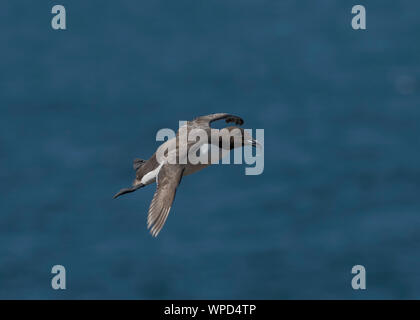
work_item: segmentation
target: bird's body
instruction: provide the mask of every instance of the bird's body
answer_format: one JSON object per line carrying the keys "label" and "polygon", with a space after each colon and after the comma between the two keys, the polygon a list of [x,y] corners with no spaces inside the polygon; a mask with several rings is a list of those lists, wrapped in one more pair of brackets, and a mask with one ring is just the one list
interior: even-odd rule
{"label": "bird's body", "polygon": [[[136,177],[133,183],[133,187],[139,184],[147,185],[155,182],[157,174],[158,174],[164,162],[160,160],[158,162],[156,152],[152,157],[145,161],[143,165],[136,170]],[[210,165],[210,158],[207,164],[193,164],[189,163],[185,164],[185,169],[183,175],[183,177],[199,171],[205,168]],[[208,144],[204,144],[202,150],[208,151],[209,147]],[[221,157],[223,153],[219,152],[219,160]],[[171,141],[169,140],[163,145]],[[206,153],[210,155],[209,153],[204,151]],[[175,140],[176,138],[170,139]]]}
{"label": "bird's body", "polygon": [[[114,196],[114,198],[126,193],[132,192],[146,185],[157,182],[157,188],[150,206],[148,216],[148,228],[150,228],[153,236],[157,236],[164,224],[168,215],[174,199],[177,187],[183,177],[198,172],[211,164],[211,153],[212,147],[216,144],[219,159],[224,156],[223,150],[230,150],[234,148],[234,137],[230,137],[231,141],[228,145],[223,144],[218,136],[216,141],[211,139],[213,133],[210,127],[211,122],[221,119],[225,119],[227,123],[232,122],[238,125],[243,125],[243,120],[239,117],[223,113],[219,113],[196,118],[192,121],[188,121],[186,125],[179,130],[176,137],[169,140],[162,144],[148,160],[135,159],[133,166],[136,171],[136,177],[131,188],[123,189]],[[199,129],[207,134],[208,139],[198,143],[195,141],[188,141],[187,136],[190,132]],[[255,146],[257,142],[245,134],[242,128],[235,127],[227,127],[228,131],[232,133],[234,129],[239,129],[241,136],[241,146],[248,144]],[[192,152],[198,152],[198,148],[201,154],[207,157],[207,163],[192,163],[188,156]],[[184,142],[186,147],[182,147]]]}

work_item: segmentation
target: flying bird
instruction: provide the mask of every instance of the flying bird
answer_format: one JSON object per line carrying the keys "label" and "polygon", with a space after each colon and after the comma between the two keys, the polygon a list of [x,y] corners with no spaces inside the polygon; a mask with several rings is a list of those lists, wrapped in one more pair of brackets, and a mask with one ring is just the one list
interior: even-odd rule
{"label": "flying bird", "polygon": [[[177,188],[180,183],[183,176],[189,175],[203,169],[211,164],[209,150],[211,145],[214,144],[219,148],[218,160],[222,157],[222,150],[231,150],[236,147],[240,147],[248,145],[256,147],[261,145],[241,128],[237,127],[244,123],[243,119],[237,116],[224,113],[217,113],[199,117],[187,122],[185,126],[180,128],[176,137],[164,142],[148,160],[139,159],[135,159],[133,163],[133,167],[136,172],[136,176],[131,188],[122,189],[114,195],[114,199],[124,194],[133,192],[145,186],[156,182],[157,187],[149,208],[147,222],[147,227],[155,238],[161,230],[167,218],[174,200]],[[233,123],[238,126],[232,126],[226,128],[230,134],[228,143],[223,143],[219,136],[214,139],[211,136],[215,134],[210,125],[212,122],[223,119],[228,123]],[[181,148],[182,136],[180,133],[184,129],[188,133],[195,129],[203,130],[207,135],[207,140],[197,144],[195,141],[190,141],[186,140],[186,148]],[[208,153],[208,163],[198,163],[194,164],[190,162],[187,155],[192,151],[191,147],[200,152]],[[184,164],[180,159],[187,159]],[[234,143],[236,138],[239,143]]]}

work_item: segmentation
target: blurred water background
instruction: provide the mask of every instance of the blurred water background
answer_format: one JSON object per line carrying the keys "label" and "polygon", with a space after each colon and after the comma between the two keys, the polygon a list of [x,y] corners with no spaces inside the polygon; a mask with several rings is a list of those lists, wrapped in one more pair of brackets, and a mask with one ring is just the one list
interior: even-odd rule
{"label": "blurred water background", "polygon": [[[95,1],[6,1],[0,2],[0,298],[49,299],[225,299],[321,299],[420,298],[420,150],[419,146],[420,94],[420,1],[259,0]],[[214,166],[183,180],[165,228],[156,240],[146,231],[146,214],[155,189],[153,185],[114,201],[112,195],[133,180],[131,162],[134,157],[148,158],[159,144],[154,139],[159,128],[177,128],[178,121],[214,112],[230,112],[244,117],[246,128],[265,129],[265,171],[260,176],[244,176],[244,165]],[[351,7],[357,3],[367,6],[367,31],[354,31],[351,27]],[[62,263],[67,269],[67,290],[51,290],[51,266]],[[62,3],[67,11],[67,31],[54,31],[51,27],[51,7]],[[358,263],[367,267],[367,291],[353,291],[351,268]]]}

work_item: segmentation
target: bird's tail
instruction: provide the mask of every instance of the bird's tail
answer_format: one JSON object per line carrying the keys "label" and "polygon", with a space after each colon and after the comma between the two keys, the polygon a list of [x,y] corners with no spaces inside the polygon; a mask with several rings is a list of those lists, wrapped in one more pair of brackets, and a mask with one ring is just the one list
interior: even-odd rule
{"label": "bird's tail", "polygon": [[118,193],[113,196],[113,200],[114,199],[124,194],[133,192],[144,186],[145,185],[140,183],[139,185],[134,186],[130,188],[125,188],[121,189]]}

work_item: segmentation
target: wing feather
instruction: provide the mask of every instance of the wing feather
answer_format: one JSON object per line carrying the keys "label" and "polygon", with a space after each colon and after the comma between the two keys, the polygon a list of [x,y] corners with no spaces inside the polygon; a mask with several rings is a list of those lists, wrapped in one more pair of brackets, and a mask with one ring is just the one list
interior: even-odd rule
{"label": "wing feather", "polygon": [[194,122],[198,124],[205,124],[209,125],[213,122],[218,120],[225,119],[226,123],[230,123],[233,122],[237,125],[241,125],[244,123],[243,119],[238,116],[233,115],[226,113],[214,113],[216,114],[212,114],[204,116],[198,117],[191,122],[195,123]]}
{"label": "wing feather", "polygon": [[166,221],[170,211],[176,192],[177,187],[181,181],[184,169],[184,167],[179,165],[164,164],[160,170],[157,177],[157,188],[151,203],[149,210],[147,223],[151,233],[155,237],[158,235]]}

